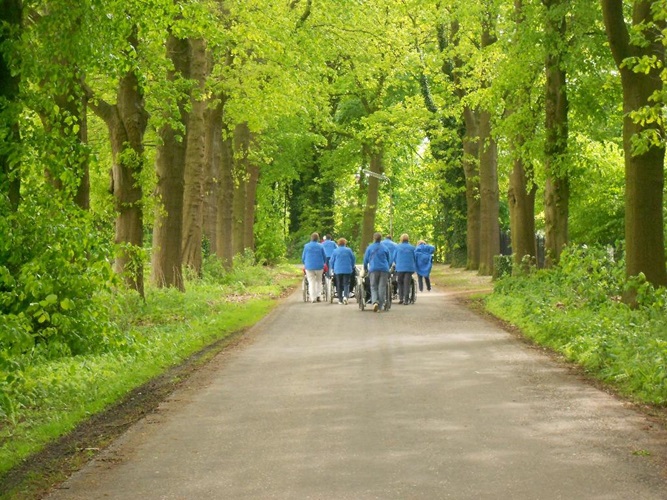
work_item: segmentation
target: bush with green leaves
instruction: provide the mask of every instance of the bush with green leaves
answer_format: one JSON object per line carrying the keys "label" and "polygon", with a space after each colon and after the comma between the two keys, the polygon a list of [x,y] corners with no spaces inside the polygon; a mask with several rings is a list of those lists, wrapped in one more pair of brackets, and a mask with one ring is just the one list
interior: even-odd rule
{"label": "bush with green leaves", "polygon": [[0,395],[0,414],[12,414],[11,396],[26,392],[23,383],[23,371],[33,358],[51,359],[105,350],[123,343],[122,335],[110,318],[108,295],[115,283],[108,257],[113,252],[109,245],[103,240],[90,215],[73,208],[64,208],[56,199],[35,201],[27,197],[16,212],[4,211],[4,216],[0,218]]}
{"label": "bush with green leaves", "polygon": [[[487,308],[495,315],[520,327],[523,332],[540,344],[550,347],[583,367],[596,377],[613,385],[618,391],[643,402],[667,405],[667,290],[655,289],[640,276],[629,281],[625,279],[624,262],[615,260],[607,248],[568,247],[562,254],[560,264],[554,269],[536,271],[530,274],[503,278],[496,283],[494,291],[486,300]],[[628,286],[639,290],[636,306],[630,307],[620,299]]]}
{"label": "bush with green leaves", "polygon": [[90,215],[73,209],[66,210],[56,202],[33,204],[29,200],[22,204],[18,212],[3,217],[0,223],[0,322],[9,328],[0,328],[0,350],[23,354],[35,350],[46,356],[68,355],[100,350],[113,341],[116,332],[109,320],[107,307],[99,295],[112,289],[114,276],[108,259],[112,250],[99,234]]}

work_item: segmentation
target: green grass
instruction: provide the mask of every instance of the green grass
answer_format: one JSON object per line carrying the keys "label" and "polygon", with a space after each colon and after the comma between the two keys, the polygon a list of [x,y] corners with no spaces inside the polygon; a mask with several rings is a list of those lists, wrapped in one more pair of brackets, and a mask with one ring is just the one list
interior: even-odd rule
{"label": "green grass", "polygon": [[133,294],[122,294],[114,298],[115,319],[124,334],[124,344],[107,352],[48,360],[38,359],[26,364],[22,374],[22,391],[16,397],[11,415],[0,423],[0,476],[52,441],[69,432],[79,423],[121,399],[133,389],[168,370],[202,349],[254,324],[270,311],[286,288],[295,286],[300,277],[294,265],[274,269],[244,266],[237,275],[228,275],[222,280],[200,280],[188,282],[186,294],[170,289],[148,289],[145,303]]}
{"label": "green grass", "polygon": [[486,298],[486,309],[496,316],[519,327],[523,334],[540,344],[560,353],[569,360],[581,366],[591,375],[607,384],[617,392],[637,402],[662,406],[667,405],[667,292],[663,289],[654,290],[645,283],[639,285],[639,302],[633,308],[620,301],[626,287],[623,262],[614,262],[604,251],[593,249],[567,249],[558,268],[538,271],[525,276],[503,278],[496,284],[494,292]]}

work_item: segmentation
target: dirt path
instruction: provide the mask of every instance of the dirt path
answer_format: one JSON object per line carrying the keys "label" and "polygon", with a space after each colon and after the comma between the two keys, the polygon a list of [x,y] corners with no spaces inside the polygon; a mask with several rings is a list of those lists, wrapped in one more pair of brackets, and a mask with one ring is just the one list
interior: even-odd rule
{"label": "dirt path", "polygon": [[360,312],[355,305],[303,304],[298,291],[251,332],[244,343],[218,356],[150,416],[131,428],[121,439],[47,498],[52,499],[357,499],[667,499],[664,459],[667,455],[667,437],[664,431],[614,398],[586,384],[546,356],[462,307],[440,288],[430,293],[419,294],[417,305],[393,307],[389,313]]}

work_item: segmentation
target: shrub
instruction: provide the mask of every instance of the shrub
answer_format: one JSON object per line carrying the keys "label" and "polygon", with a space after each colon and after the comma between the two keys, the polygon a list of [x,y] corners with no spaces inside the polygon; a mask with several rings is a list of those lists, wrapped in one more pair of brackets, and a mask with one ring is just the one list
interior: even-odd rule
{"label": "shrub", "polygon": [[519,326],[525,334],[541,344],[554,349],[585,368],[597,377],[615,386],[618,390],[643,402],[667,404],[667,289],[653,289],[640,275],[630,282],[638,292],[636,308],[631,308],[620,300],[626,286],[624,262],[616,260],[606,248],[572,247],[564,249],[559,266],[550,270],[540,270],[527,275],[507,276],[497,282],[492,293],[487,299],[487,307],[493,314]]}

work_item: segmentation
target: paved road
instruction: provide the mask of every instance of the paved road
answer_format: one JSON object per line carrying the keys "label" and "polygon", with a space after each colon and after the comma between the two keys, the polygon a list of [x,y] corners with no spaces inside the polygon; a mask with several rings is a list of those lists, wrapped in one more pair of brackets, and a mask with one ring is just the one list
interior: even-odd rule
{"label": "paved road", "polygon": [[252,331],[243,345],[216,358],[155,413],[131,429],[125,436],[51,495],[50,500],[67,499],[476,499],[667,499],[667,485],[663,460],[667,455],[666,433],[610,396],[587,385],[536,350],[528,348],[492,324],[468,312],[441,290],[435,289],[410,306],[394,306],[389,313],[360,312],[355,305],[303,304],[297,292]]}

